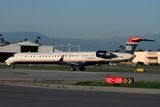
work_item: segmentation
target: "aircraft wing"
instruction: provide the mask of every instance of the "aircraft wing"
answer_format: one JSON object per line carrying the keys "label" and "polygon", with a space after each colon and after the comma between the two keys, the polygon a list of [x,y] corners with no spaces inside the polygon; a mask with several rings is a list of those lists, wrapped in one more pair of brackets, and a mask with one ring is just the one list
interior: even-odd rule
{"label": "aircraft wing", "polygon": [[64,62],[63,58],[64,60],[64,56],[62,56],[58,62],[60,65],[64,65],[73,66],[81,66],[85,64],[85,62]]}

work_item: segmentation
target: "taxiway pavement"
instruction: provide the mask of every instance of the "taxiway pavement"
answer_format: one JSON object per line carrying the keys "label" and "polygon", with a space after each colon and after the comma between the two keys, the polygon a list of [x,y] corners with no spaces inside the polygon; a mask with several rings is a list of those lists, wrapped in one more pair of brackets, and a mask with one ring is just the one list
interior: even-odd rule
{"label": "taxiway pavement", "polygon": [[34,70],[16,69],[1,69],[0,72],[0,80],[50,80],[65,83],[74,83],[80,81],[96,80],[97,81],[104,81],[105,74],[106,75],[116,75],[130,77],[134,77],[134,80],[137,81],[160,81],[160,74],[144,73],[134,73],[136,72],[131,73],[123,72],[124,73],[116,72],[82,72],[75,71],[77,72],[69,71],[56,71],[38,70]]}
{"label": "taxiway pavement", "polygon": [[40,88],[24,87],[12,86],[0,85],[0,106],[5,107],[128,107],[150,107],[154,106],[155,107],[159,107],[159,101],[160,95],[150,94],[139,94],[123,93],[103,92],[82,91],[68,90],[62,89],[64,90],[52,89]]}

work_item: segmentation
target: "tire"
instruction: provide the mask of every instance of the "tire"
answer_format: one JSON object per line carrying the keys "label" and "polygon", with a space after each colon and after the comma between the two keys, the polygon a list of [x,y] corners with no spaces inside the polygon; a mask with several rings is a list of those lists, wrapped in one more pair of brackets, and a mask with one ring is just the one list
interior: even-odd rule
{"label": "tire", "polygon": [[85,71],[85,67],[79,67],[80,71]]}
{"label": "tire", "polygon": [[71,71],[75,71],[77,69],[75,67],[71,67],[70,69]]}

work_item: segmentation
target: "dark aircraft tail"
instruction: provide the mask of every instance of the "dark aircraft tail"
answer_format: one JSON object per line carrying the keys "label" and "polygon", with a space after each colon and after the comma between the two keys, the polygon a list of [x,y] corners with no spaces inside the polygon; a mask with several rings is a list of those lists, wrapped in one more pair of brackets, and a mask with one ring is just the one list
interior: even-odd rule
{"label": "dark aircraft tail", "polygon": [[144,41],[155,41],[153,40],[152,40],[141,38],[137,36],[133,36],[135,37],[129,38],[127,43],[123,48],[122,50],[123,52],[133,54],[136,48],[139,43],[139,42]]}

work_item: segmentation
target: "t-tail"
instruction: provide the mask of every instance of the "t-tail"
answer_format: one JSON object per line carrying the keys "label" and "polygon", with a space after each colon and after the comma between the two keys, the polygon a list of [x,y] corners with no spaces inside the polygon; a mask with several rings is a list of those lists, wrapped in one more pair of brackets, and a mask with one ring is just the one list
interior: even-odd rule
{"label": "t-tail", "polygon": [[136,49],[136,48],[139,43],[139,42],[144,41],[155,41],[153,40],[141,38],[137,36],[135,36],[130,38],[129,38],[127,43],[122,50],[123,52],[127,53],[134,54],[134,52]]}

